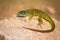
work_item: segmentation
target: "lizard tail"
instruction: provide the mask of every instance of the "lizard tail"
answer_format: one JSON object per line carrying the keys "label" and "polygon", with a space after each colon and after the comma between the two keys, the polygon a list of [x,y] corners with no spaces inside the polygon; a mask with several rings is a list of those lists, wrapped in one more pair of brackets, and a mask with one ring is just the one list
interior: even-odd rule
{"label": "lizard tail", "polygon": [[55,25],[53,21],[53,24],[51,21],[51,26],[52,24],[51,29],[47,30],[41,30],[35,29],[24,27],[22,28],[28,29],[33,31],[45,33],[49,33],[53,31],[55,29]]}

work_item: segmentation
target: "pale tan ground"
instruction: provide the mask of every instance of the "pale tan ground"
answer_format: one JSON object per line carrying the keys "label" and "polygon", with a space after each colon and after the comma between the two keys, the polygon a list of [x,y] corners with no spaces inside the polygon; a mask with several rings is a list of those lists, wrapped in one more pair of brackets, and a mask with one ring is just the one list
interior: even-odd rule
{"label": "pale tan ground", "polygon": [[[60,28],[59,30],[60,26],[59,28],[60,23],[60,22],[59,22],[55,19],[53,19],[56,25],[55,27],[56,27],[54,31],[50,33],[45,33],[37,32],[26,29],[25,29],[21,27],[26,27],[38,29],[42,29],[41,28],[37,26],[38,21],[33,18],[33,19],[29,21],[30,20],[26,21],[23,21],[25,20],[20,18],[22,20],[19,20],[19,18],[11,18],[7,19],[6,18],[3,20],[4,19],[0,20],[0,34],[5,36],[5,39],[8,40],[60,40]],[[50,28],[50,24],[46,21],[44,19],[44,24],[42,28],[46,29],[49,28]]]}

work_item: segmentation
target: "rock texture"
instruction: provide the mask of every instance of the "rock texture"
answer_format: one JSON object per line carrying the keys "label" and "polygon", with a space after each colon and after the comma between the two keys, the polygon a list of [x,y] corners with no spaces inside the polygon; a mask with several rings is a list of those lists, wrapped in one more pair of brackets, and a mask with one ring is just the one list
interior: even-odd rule
{"label": "rock texture", "polygon": [[22,27],[26,27],[38,29],[45,29],[50,28],[50,24],[46,21],[44,19],[44,25],[41,26],[43,27],[38,27],[37,25],[38,21],[36,20],[35,19],[35,18],[30,19],[32,20],[23,21],[26,19],[20,18],[4,18],[6,19],[1,19],[0,22],[0,40],[60,40],[60,29],[59,25],[60,27],[60,22],[53,18],[53,19],[55,23],[56,27],[54,31],[50,33],[43,33],[30,30],[22,28]]}
{"label": "rock texture", "polygon": [[5,40],[5,36],[1,34],[0,35],[0,40]]}

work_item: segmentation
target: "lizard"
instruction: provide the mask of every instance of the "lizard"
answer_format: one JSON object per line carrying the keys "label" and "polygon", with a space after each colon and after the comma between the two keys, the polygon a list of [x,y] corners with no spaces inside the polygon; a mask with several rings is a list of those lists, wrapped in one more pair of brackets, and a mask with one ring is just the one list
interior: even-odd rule
{"label": "lizard", "polygon": [[38,24],[36,24],[42,26],[40,25],[44,23],[43,22],[42,18],[49,22],[51,25],[51,29],[47,30],[40,30],[29,28],[23,27],[23,28],[35,31],[44,33],[48,32],[52,32],[55,28],[55,26],[54,22],[50,16],[45,12],[41,10],[37,9],[26,9],[28,10],[23,10],[18,12],[17,15],[17,17],[24,17],[28,16],[30,21],[33,16],[38,16]]}

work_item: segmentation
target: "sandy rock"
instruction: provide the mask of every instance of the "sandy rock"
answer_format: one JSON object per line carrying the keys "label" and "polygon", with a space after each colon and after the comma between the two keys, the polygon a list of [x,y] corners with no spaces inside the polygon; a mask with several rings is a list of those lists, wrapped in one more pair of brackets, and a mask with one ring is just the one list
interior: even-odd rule
{"label": "sandy rock", "polygon": [[[60,25],[60,22],[58,22],[56,19],[53,18],[53,19],[56,25],[56,27],[55,30],[52,32],[51,33],[41,33],[41,32],[36,32],[36,31],[28,30],[28,29],[25,29],[21,27],[29,27],[29,28],[34,28],[34,29],[42,29],[43,28],[44,29],[50,28],[51,25],[47,21],[44,21],[44,25],[42,25],[43,26],[42,28],[37,26],[38,21],[36,20],[34,18],[30,20],[30,21],[28,20],[28,21],[24,21],[23,19],[20,20],[19,18],[9,18],[9,19],[7,19],[5,18],[4,20],[2,19],[2,20],[0,20],[0,33],[1,33],[1,35],[0,38],[1,40],[5,40],[6,37],[6,40],[60,40],[60,28],[59,25]],[[2,35],[5,35],[5,36],[2,36]],[[4,39],[2,39],[3,37]],[[46,27],[46,26],[48,26]],[[47,24],[48,24],[48,25]]]}

